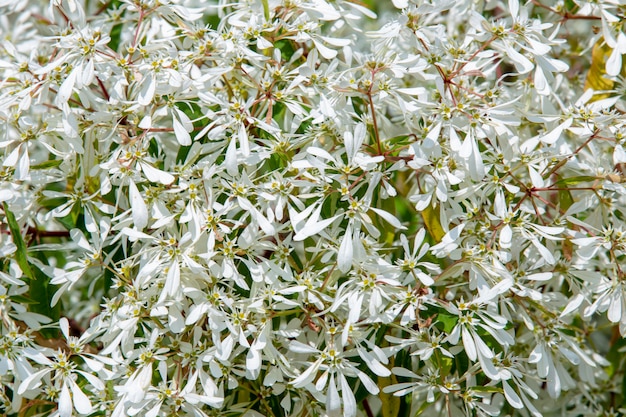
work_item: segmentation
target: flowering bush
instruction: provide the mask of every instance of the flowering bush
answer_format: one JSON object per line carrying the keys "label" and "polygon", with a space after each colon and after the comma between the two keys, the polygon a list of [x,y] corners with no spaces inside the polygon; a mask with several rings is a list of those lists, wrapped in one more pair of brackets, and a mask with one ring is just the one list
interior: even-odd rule
{"label": "flowering bush", "polygon": [[361,3],[357,0],[245,0],[210,4],[189,0],[0,0],[1,235],[0,256],[0,413],[11,416],[369,416],[618,415],[626,404],[624,351],[626,330],[626,116],[626,33],[626,3],[621,0],[527,1],[421,0]]}

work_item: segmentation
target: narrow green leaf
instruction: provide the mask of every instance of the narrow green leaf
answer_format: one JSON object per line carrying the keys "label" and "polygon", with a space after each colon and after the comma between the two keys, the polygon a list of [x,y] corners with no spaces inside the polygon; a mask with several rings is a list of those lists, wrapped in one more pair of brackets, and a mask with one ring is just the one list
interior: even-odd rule
{"label": "narrow green leaf", "polygon": [[60,160],[50,160],[39,163],[40,164],[31,165],[30,168],[32,171],[37,170],[53,168],[57,167],[64,161]]}
{"label": "narrow green leaf", "polygon": [[25,305],[37,304],[37,301],[34,300],[28,297],[26,297],[22,295],[13,295],[11,296],[10,297],[11,301],[17,303]]}
{"label": "narrow green leaf", "polygon": [[[560,209],[565,211],[568,210],[575,201],[571,192],[569,189],[560,189],[558,192]],[[559,184],[564,180],[559,178],[555,184]],[[568,180],[575,178],[588,178],[586,177],[573,177]],[[565,181],[563,184],[567,185]],[[590,177],[595,178],[596,177]],[[583,181],[586,182],[588,181]]]}
{"label": "narrow green leaf", "polygon": [[564,178],[556,181],[553,185],[554,186],[559,186],[564,185],[568,186],[575,185],[586,182],[590,182],[594,181],[598,179],[598,177],[592,176],[576,176],[574,177]]}
{"label": "narrow green leaf", "polygon": [[268,21],[270,20],[270,16],[269,1],[267,0],[262,0],[263,7],[265,20]]}
{"label": "narrow green leaf", "polygon": [[[37,303],[31,306],[30,311],[44,315],[48,317],[54,322],[60,318],[60,303],[53,307],[51,307],[51,303],[54,291],[50,283],[50,278],[36,266],[31,264],[33,274],[33,278],[30,284],[30,298]],[[57,336],[58,331],[53,329],[42,329],[41,334],[48,338],[53,338]]]}
{"label": "narrow green leaf", "polygon": [[13,213],[10,210],[7,203],[3,201],[3,206],[13,241],[17,248],[15,256],[17,262],[24,275],[30,279],[33,279],[33,274],[28,261],[26,244],[21,234],[20,228]]}
{"label": "narrow green leaf", "polygon": [[82,207],[80,203],[76,202],[67,216],[61,218],[57,218],[57,222],[58,221],[68,230],[70,230],[78,227],[79,222],[79,218],[82,214]]}
{"label": "narrow green leaf", "polygon": [[621,389],[622,393],[622,407],[626,407],[626,374],[625,372],[622,378],[622,385]]}
{"label": "narrow green leaf", "polygon": [[560,208],[563,210],[567,210],[574,202],[574,200],[570,190],[559,190],[559,198]]}
{"label": "narrow green leaf", "polygon": [[480,392],[495,393],[502,392],[502,389],[495,386],[472,386],[470,390]]}

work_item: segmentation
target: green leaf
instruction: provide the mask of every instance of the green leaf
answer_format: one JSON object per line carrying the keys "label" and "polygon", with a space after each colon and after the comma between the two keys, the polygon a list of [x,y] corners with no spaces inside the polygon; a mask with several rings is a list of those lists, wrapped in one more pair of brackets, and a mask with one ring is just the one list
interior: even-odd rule
{"label": "green leaf", "polygon": [[25,242],[21,234],[20,228],[13,213],[10,210],[7,203],[3,201],[3,206],[13,241],[17,248],[15,255],[16,260],[20,268],[25,276],[32,280],[33,278],[33,273],[28,262],[27,247]]}
{"label": "green leaf", "polygon": [[270,20],[270,16],[269,1],[267,0],[262,0],[262,2],[264,13],[265,20],[268,21]]}
{"label": "green leaf", "polygon": [[[113,26],[110,33],[110,40],[108,44],[108,47],[117,52],[119,47],[123,28],[123,23],[118,23]],[[112,0],[108,5],[107,9],[113,9],[118,8],[121,4],[121,0]],[[118,21],[121,21],[125,11],[118,17],[120,17]]]}
{"label": "green leaf", "polygon": [[594,181],[598,179],[598,177],[592,176],[576,176],[574,177],[564,178],[556,181],[553,185],[554,186],[561,186],[565,185],[566,186],[577,185],[581,183],[590,182]]}
{"label": "green leaf", "polygon": [[[596,94],[589,100],[592,102],[607,98],[613,95],[606,90],[613,90],[615,83],[612,79],[606,77],[606,64],[613,50],[605,41],[602,36],[594,45],[592,51],[592,58],[591,65],[587,74],[584,88],[586,90],[591,88],[595,91],[600,92],[600,94]],[[621,76],[626,76],[626,60],[622,60]]]}
{"label": "green leaf", "polygon": [[[60,317],[60,304],[58,304],[53,307],[51,305],[52,298],[54,294],[54,291],[50,283],[50,278],[45,274],[36,266],[31,264],[33,273],[33,279],[30,284],[30,298],[37,302],[30,307],[30,311],[44,315],[48,317],[54,322],[58,321]],[[41,332],[44,337],[49,338],[54,338],[58,336],[58,330],[52,329],[42,329]]]}
{"label": "green leaf", "polygon": [[622,378],[622,385],[621,389],[622,399],[622,407],[626,407],[626,374],[625,372]]}
{"label": "green leaf", "polygon": [[[575,201],[571,192],[569,189],[560,189],[558,192],[560,209],[565,211],[568,210]],[[563,180],[558,180],[557,183],[558,183]]]}
{"label": "green leaf", "polygon": [[559,190],[559,198],[560,208],[563,210],[568,210],[574,202],[574,200],[570,190]]}
{"label": "green leaf", "polygon": [[495,386],[472,386],[471,389],[473,391],[480,392],[495,393],[502,392],[502,389],[499,388]]}
{"label": "green leaf", "polygon": [[400,135],[386,140],[384,143],[386,146],[386,148],[394,152],[399,152],[402,147],[411,143],[412,141],[412,137],[408,135]]}
{"label": "green leaf", "polygon": [[[50,278],[42,272],[39,268],[28,261],[28,248],[21,234],[20,228],[13,213],[9,209],[5,201],[3,206],[12,237],[17,249],[15,256],[17,262],[24,275],[29,278],[29,297],[23,297],[23,302],[31,305],[30,311],[44,315],[48,317],[54,321],[58,321],[60,314],[60,305],[51,308],[51,303],[53,292],[49,284]],[[59,330],[51,329],[42,329],[41,333],[44,337],[51,338],[57,337]]]}
{"label": "green leaf", "polygon": [[435,242],[440,242],[445,234],[445,232],[442,226],[440,221],[440,217],[438,208],[430,205],[420,213],[424,221],[424,224],[426,229]]}
{"label": "green leaf", "polygon": [[60,160],[49,160],[38,164],[32,165],[30,167],[31,170],[37,170],[53,168],[57,167],[64,161]]}
{"label": "green leaf", "polygon": [[22,295],[14,295],[10,296],[10,298],[13,302],[25,305],[37,304],[38,302],[28,297],[26,297]]}
{"label": "green leaf", "polygon": [[78,227],[79,223],[79,218],[82,214],[82,206],[79,202],[75,202],[70,212],[67,216],[61,218],[57,218],[57,222],[58,221],[68,230],[70,230]]}
{"label": "green leaf", "polygon": [[450,333],[452,330],[456,325],[458,321],[458,316],[445,313],[439,313],[437,317],[437,323],[441,324],[443,328],[442,330],[446,333]]}
{"label": "green leaf", "polygon": [[572,0],[565,0],[564,5],[566,9],[569,13],[575,14],[579,9],[578,5]]}

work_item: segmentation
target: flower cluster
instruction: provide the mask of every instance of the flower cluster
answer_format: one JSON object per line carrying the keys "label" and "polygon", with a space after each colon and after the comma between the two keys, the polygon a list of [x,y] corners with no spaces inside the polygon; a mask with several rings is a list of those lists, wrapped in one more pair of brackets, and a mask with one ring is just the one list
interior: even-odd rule
{"label": "flower cluster", "polygon": [[626,5],[621,0],[507,0],[395,0],[388,2],[345,0],[100,0],[0,1],[0,414],[12,416],[367,416],[619,415],[624,404],[626,309]]}

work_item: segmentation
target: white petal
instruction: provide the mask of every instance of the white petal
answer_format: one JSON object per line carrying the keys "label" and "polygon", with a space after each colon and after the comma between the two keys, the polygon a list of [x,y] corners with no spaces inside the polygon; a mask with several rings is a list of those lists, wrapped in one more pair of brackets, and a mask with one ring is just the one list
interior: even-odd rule
{"label": "white petal", "polygon": [[74,407],[78,413],[83,414],[87,414],[91,413],[93,409],[91,403],[89,399],[82,391],[75,382],[70,380],[69,382],[72,393]]}
{"label": "white petal", "polygon": [[302,388],[312,382],[316,375],[320,365],[321,361],[319,360],[314,363],[301,374],[296,378],[292,381],[292,385],[296,388]]}
{"label": "white petal", "polygon": [[145,233],[126,227],[124,228],[123,228],[121,233],[129,237],[131,241],[135,241],[139,239],[155,240],[155,237]]}
{"label": "white petal", "polygon": [[93,80],[95,72],[94,71],[94,63],[92,59],[89,59],[81,72],[81,77],[80,81],[81,87],[89,86]]}
{"label": "white petal", "polygon": [[478,148],[477,142],[475,140],[471,140],[472,147],[472,151],[471,156],[468,161],[469,163],[469,169],[471,178],[475,181],[480,181],[485,175],[485,170],[484,163],[482,159],[481,153]]}
{"label": "white petal", "polygon": [[69,323],[67,318],[66,317],[62,317],[59,321],[59,326],[62,332],[66,339],[69,339]]}
{"label": "white petal", "polygon": [[546,383],[550,397],[555,398],[559,397],[561,390],[561,381],[555,366],[553,364],[549,368]]}
{"label": "white petal", "polygon": [[341,402],[337,388],[335,384],[334,374],[330,374],[330,383],[328,389],[326,404],[327,411],[329,415],[334,415],[333,411],[340,410],[341,406]]}
{"label": "white petal", "polygon": [[[349,39],[341,38],[336,38],[324,36],[320,36],[320,39],[324,40],[327,43],[333,46],[340,47],[347,46],[351,44],[353,42]],[[337,18],[339,18],[339,14],[336,14]],[[335,13],[337,13],[336,10]]]}
{"label": "white petal", "polygon": [[612,295],[610,304],[607,313],[607,317],[612,323],[616,323],[620,321],[622,312],[622,300],[620,291],[615,291]]}
{"label": "white petal", "polygon": [[169,185],[175,180],[174,176],[166,172],[161,170],[154,167],[148,163],[141,161],[140,164],[142,170],[148,179],[152,182],[158,182],[165,185]]}
{"label": "white petal", "polygon": [[513,19],[516,20],[518,16],[519,10],[519,0],[509,0],[508,3],[509,7],[509,11]]}
{"label": "white petal", "polygon": [[18,395],[23,395],[26,391],[37,388],[41,385],[43,376],[51,371],[51,369],[43,369],[30,375],[25,379],[21,383],[17,391]]}
{"label": "white petal", "polygon": [[239,130],[239,135],[238,133],[240,148],[241,152],[244,157],[248,157],[250,154],[250,149],[247,129],[243,123],[241,123]]}
{"label": "white petal", "polygon": [[143,80],[142,84],[141,89],[137,97],[137,100],[140,105],[145,106],[149,105],[154,97],[156,89],[156,81],[153,75],[151,73]]}
{"label": "white petal", "polygon": [[169,295],[173,295],[177,293],[180,287],[180,267],[179,263],[175,260],[170,267],[168,272],[165,285],[163,289],[164,292]]}
{"label": "white petal", "polygon": [[261,360],[261,356],[259,351],[255,349],[249,349],[246,358],[246,365],[247,371],[251,373],[252,377],[256,379],[258,377],[262,361]]}
{"label": "white petal", "polygon": [[464,326],[461,331],[462,338],[463,342],[463,346],[465,347],[466,353],[468,357],[471,361],[476,361],[477,357],[477,353],[473,338],[471,336],[470,332]]}
{"label": "white petal", "polygon": [[537,248],[541,255],[548,264],[553,265],[557,262],[553,255],[537,238],[531,240],[531,243]]}
{"label": "white petal", "polygon": [[349,271],[352,266],[353,255],[352,228],[348,226],[345,233],[341,244],[339,248],[337,258],[338,268],[341,272],[345,273]]}
{"label": "white petal", "polygon": [[388,212],[377,208],[371,207],[371,210],[378,214],[380,216],[390,224],[390,225],[399,230],[406,230],[407,228],[401,224],[399,220],[394,216],[390,213]]}
{"label": "white petal", "polygon": [[337,53],[335,50],[331,49],[326,46],[321,42],[315,38],[311,38],[316,48],[320,54],[320,55],[326,59],[332,59],[336,57]]}
{"label": "white petal", "polygon": [[480,351],[481,355],[487,358],[493,358],[494,354],[493,353],[482,339],[476,333],[472,333],[473,339],[477,348]]}
{"label": "white petal", "polygon": [[58,403],[58,411],[60,417],[72,417],[72,402],[70,392],[66,384],[64,383],[61,390]]}
{"label": "white petal", "polygon": [[178,306],[174,304],[174,305],[170,306],[168,312],[168,324],[171,331],[175,334],[179,334],[183,332],[185,328],[185,320]]}
{"label": "white petal", "polygon": [[68,101],[73,91],[73,89],[77,76],[81,69],[80,65],[74,68],[67,77],[59,88],[55,102],[60,106]]}
{"label": "white petal", "polygon": [[538,281],[547,281],[551,279],[554,273],[550,272],[543,272],[541,273],[536,273],[528,275],[524,278],[531,280]]}
{"label": "white petal", "polygon": [[512,229],[507,223],[502,229],[500,233],[499,241],[501,249],[507,249],[511,247],[512,237]]}
{"label": "white petal", "polygon": [[231,139],[226,152],[225,163],[227,170],[228,174],[232,176],[236,176],[238,174],[237,157],[236,141],[232,137]]}
{"label": "white petal", "polygon": [[148,223],[148,219],[149,215],[147,207],[141,195],[134,182],[135,181],[130,180],[129,185],[129,193],[132,216],[136,228],[140,231],[146,227]]}
{"label": "white petal", "polygon": [[584,300],[584,296],[582,294],[578,294],[574,297],[573,297],[564,309],[561,314],[560,317],[564,317],[566,316],[577,309],[581,305]]}
{"label": "white petal", "polygon": [[339,378],[341,382],[341,387],[342,395],[344,406],[344,417],[355,417],[357,412],[356,405],[356,401],[352,390],[343,374],[339,374]]}
{"label": "white petal", "polygon": [[[380,391],[379,387],[374,382],[365,372],[359,371],[358,372],[357,376],[358,374],[359,379],[363,384],[368,391],[369,392],[373,395],[378,395]],[[389,374],[390,376],[390,371]]]}
{"label": "white petal", "polygon": [[293,239],[295,241],[301,241],[320,232],[333,222],[339,215],[334,216],[328,219],[318,221],[321,211],[322,206],[320,204],[318,207],[309,218],[302,229],[297,232]]}
{"label": "white petal", "polygon": [[519,396],[510,386],[506,381],[502,381],[503,386],[504,390],[504,394],[507,401],[512,407],[518,409],[522,409],[524,406]]}
{"label": "white petal", "polygon": [[192,142],[190,134],[189,134],[182,124],[176,117],[172,117],[174,131],[176,138],[180,145],[185,146],[189,146]]}
{"label": "white petal", "polygon": [[319,350],[316,348],[306,344],[296,341],[292,341],[289,345],[289,350],[293,352],[300,353],[314,353],[318,354]]}
{"label": "white petal", "polygon": [[70,231],[70,235],[72,239],[81,249],[88,251],[92,251],[94,250],[80,229],[73,229]]}
{"label": "white petal", "polygon": [[618,144],[615,148],[614,150],[613,157],[613,161],[614,165],[616,165],[622,163],[626,163],[626,152],[622,146]]}
{"label": "white petal", "polygon": [[332,161],[336,164],[337,163],[333,156],[325,150],[321,148],[311,146],[311,147],[307,148],[307,153],[319,157],[323,159]]}
{"label": "white petal", "polygon": [[530,72],[534,67],[533,63],[527,58],[517,51],[512,47],[506,44],[506,48],[507,55],[513,62],[517,70],[520,74],[524,74]]}
{"label": "white petal", "polygon": [[534,78],[534,82],[535,88],[538,94],[543,95],[549,95],[551,90],[550,85],[540,65],[535,69]]}
{"label": "white petal", "polygon": [[393,6],[399,9],[407,8],[408,6],[408,0],[392,0]]}
{"label": "white petal", "polygon": [[612,52],[608,59],[606,63],[606,74],[612,76],[616,76],[620,73],[622,65],[622,55],[620,50],[616,47]]}
{"label": "white petal", "polygon": [[247,199],[240,197],[239,196],[237,200],[241,208],[249,212],[251,216],[259,225],[265,234],[272,235],[275,233],[275,229],[266,217],[257,210]]}
{"label": "white petal", "polygon": [[[80,374],[87,379],[90,384],[98,391],[104,391],[105,387],[104,383],[96,376],[85,371],[76,370],[76,372]],[[98,371],[103,368],[102,362],[97,361],[87,357],[83,355],[82,357],[91,369],[95,370],[97,369]],[[94,363],[100,364],[98,365],[100,366],[92,364]]]}
{"label": "white petal", "polygon": [[362,349],[357,348],[359,354],[364,361],[367,367],[375,374],[382,377],[386,377],[390,375],[391,371],[383,365],[368,352]]}
{"label": "white petal", "polygon": [[419,376],[415,373],[407,369],[399,367],[395,367],[393,368],[392,369],[392,373],[395,375],[403,377],[412,378],[419,378]]}
{"label": "white petal", "polygon": [[[472,146],[473,139],[471,135],[469,134],[468,133],[462,143],[461,147],[459,151],[459,155],[463,158],[468,158],[471,156],[473,147]],[[451,132],[454,130],[452,128]]]}

